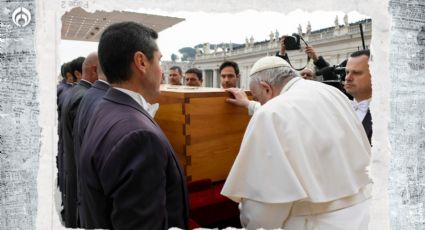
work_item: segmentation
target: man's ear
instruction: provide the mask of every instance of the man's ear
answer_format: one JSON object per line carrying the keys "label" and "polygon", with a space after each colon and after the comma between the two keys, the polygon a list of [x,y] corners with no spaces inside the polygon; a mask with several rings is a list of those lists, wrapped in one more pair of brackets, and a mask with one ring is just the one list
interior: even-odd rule
{"label": "man's ear", "polygon": [[146,56],[145,56],[143,52],[138,51],[134,53],[133,60],[134,64],[136,68],[137,69],[143,72],[146,72],[146,68],[148,64],[148,60]]}
{"label": "man's ear", "polygon": [[272,94],[273,91],[272,88],[269,83],[265,82],[266,81],[261,81],[260,84],[261,87],[265,90],[267,94]]}
{"label": "man's ear", "polygon": [[97,72],[97,67],[98,66],[94,65],[91,67],[93,72],[97,74],[95,75],[99,74]]}
{"label": "man's ear", "polygon": [[240,74],[238,74],[237,73],[236,78],[240,78]]}
{"label": "man's ear", "polygon": [[82,78],[82,73],[78,72],[80,71],[75,70],[74,72],[74,76],[78,79],[75,80],[78,80]]}

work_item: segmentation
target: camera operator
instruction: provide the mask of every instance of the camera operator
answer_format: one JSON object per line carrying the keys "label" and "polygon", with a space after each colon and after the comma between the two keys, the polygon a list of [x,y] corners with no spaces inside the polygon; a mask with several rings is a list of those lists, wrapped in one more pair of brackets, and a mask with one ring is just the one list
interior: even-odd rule
{"label": "camera operator", "polygon": [[[305,48],[305,52],[309,58],[313,60],[313,63],[318,70],[324,69],[325,68],[330,67],[330,64],[321,56],[317,56],[317,54],[315,50],[312,46],[308,46]],[[334,71],[324,71],[323,75],[323,79],[324,81],[335,80],[340,80]],[[341,88],[342,90],[342,85]]]}
{"label": "camera operator", "polygon": [[276,52],[276,56],[280,57],[284,59],[286,61],[291,65],[289,58],[286,52],[286,48],[285,41],[286,36],[284,35],[279,38],[280,46],[280,50]]}
{"label": "camera operator", "polygon": [[[328,67],[331,65],[321,56],[317,56],[317,54],[312,46],[307,46],[305,49],[305,53],[313,60],[313,64],[315,65],[317,69],[322,69],[326,67]],[[324,80],[338,80],[338,78],[336,74],[332,72],[328,72],[323,75]]]}
{"label": "camera operator", "polygon": [[[343,79],[340,79],[337,74],[337,72],[335,66],[331,67],[329,63],[321,56],[317,56],[317,54],[315,50],[312,46],[308,46],[304,49],[309,58],[313,59],[313,63],[318,70],[316,72],[316,76],[318,75],[322,75],[323,79],[323,83],[333,86],[337,88],[345,94],[350,100],[352,99],[352,95],[348,94],[347,93],[344,88],[342,83]],[[343,62],[340,66],[345,66],[345,62]],[[341,67],[339,71],[344,71],[343,67]]]}
{"label": "camera operator", "polygon": [[349,58],[346,65],[346,75],[344,84],[344,88],[349,95],[353,96],[352,104],[355,111],[359,119],[362,123],[365,130],[370,143],[371,143],[372,129],[372,119],[369,107],[372,95],[371,76],[369,69],[368,61],[370,56],[370,50],[361,50],[352,53]]}
{"label": "camera operator", "polygon": [[[331,85],[339,89],[348,96],[352,103],[354,109],[360,121],[361,120],[369,141],[371,144],[372,128],[372,120],[369,108],[372,93],[371,82],[371,76],[369,70],[368,62],[370,55],[370,50],[361,50],[352,53],[346,63],[346,72],[345,81],[341,81],[338,77],[334,67],[333,71],[322,71],[324,83]],[[322,56],[318,56],[313,47],[307,46],[305,49],[306,54],[312,59],[314,64],[319,70],[323,70],[327,68],[331,70],[330,65]]]}

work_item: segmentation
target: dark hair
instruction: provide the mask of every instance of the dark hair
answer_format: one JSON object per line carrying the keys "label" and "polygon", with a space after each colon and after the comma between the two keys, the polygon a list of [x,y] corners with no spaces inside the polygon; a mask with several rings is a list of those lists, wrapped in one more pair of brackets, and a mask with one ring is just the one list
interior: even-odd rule
{"label": "dark hair", "polygon": [[223,62],[219,68],[219,72],[221,72],[223,68],[224,69],[226,67],[230,66],[231,68],[232,66],[235,71],[236,75],[240,74],[239,73],[239,68],[237,63],[232,61],[226,61],[224,62]]}
{"label": "dark hair", "polygon": [[370,55],[370,50],[365,49],[367,50],[362,50],[356,51],[352,53],[351,53],[350,57],[358,57],[364,55],[368,56],[369,59]]}
{"label": "dark hair", "polygon": [[182,74],[182,69],[178,66],[173,66],[169,68],[171,69],[169,70],[177,70],[181,76]]}
{"label": "dark hair", "polygon": [[97,62],[97,66],[96,70],[98,75],[104,75],[103,69],[101,68],[99,60]]}
{"label": "dark hair", "polygon": [[68,61],[67,63],[63,63],[61,67],[61,74],[62,78],[66,78],[66,73],[69,72],[70,72],[70,64]]}
{"label": "dark hair", "polygon": [[202,81],[203,81],[202,74],[201,70],[200,70],[196,68],[192,68],[188,69],[185,73],[187,74],[188,73],[192,73],[196,74],[199,80]]}
{"label": "dark hair", "polygon": [[140,24],[132,22],[123,22],[110,25],[105,29],[100,38],[98,48],[98,54],[100,65],[109,83],[117,83],[129,80],[131,73],[131,68],[130,66],[133,61],[134,54],[138,51],[142,52],[150,60],[152,60],[154,56],[154,52],[158,50],[158,49],[155,39],[158,39],[158,34],[152,29]]}
{"label": "dark hair", "polygon": [[70,69],[70,71],[75,78],[76,76],[74,75],[74,71],[78,71],[78,72],[82,73],[82,67],[84,60],[85,62],[85,57],[79,57],[73,60],[69,63]]}

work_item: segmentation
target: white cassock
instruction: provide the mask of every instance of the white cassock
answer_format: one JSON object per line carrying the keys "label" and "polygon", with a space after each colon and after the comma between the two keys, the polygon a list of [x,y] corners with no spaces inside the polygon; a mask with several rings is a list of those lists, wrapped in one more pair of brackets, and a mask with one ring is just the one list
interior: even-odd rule
{"label": "white cassock", "polygon": [[280,228],[300,230],[305,229],[317,230],[322,229],[330,230],[337,229],[367,229],[368,219],[368,206],[370,195],[370,180],[366,171],[370,158],[371,148],[362,126],[358,120],[349,100],[337,89],[319,82],[309,81],[299,78],[294,78],[285,85],[280,95],[270,100],[255,112],[248,126],[241,145],[240,151],[232,167],[221,193],[240,204],[242,224],[249,229],[263,228]]}

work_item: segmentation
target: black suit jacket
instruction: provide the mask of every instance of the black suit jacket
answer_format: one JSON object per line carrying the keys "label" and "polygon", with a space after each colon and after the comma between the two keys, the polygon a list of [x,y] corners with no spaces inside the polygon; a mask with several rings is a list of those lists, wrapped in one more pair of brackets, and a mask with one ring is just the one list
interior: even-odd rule
{"label": "black suit jacket", "polygon": [[126,94],[111,87],[98,105],[86,129],[79,159],[79,166],[81,194],[80,221],[83,228],[138,229],[167,229],[171,227],[188,228],[188,207],[186,186],[184,176],[171,146],[162,131],[153,119],[139,104]]}
{"label": "black suit jacket", "polygon": [[58,137],[59,135],[58,142],[58,153],[56,157],[57,168],[58,170],[57,181],[59,188],[59,189],[62,193],[63,183],[60,178],[63,178],[61,174],[63,172],[63,168],[62,163],[58,158],[62,158],[58,156],[63,156],[63,149],[62,134],[62,130],[60,121],[61,117],[61,111],[62,105],[67,94],[69,89],[71,89],[73,85],[66,83],[63,79],[57,86],[57,102],[58,122]]}
{"label": "black suit jacket", "polygon": [[[110,87],[110,85],[102,81],[97,80],[92,87],[86,91],[80,103],[74,122],[73,130],[74,136],[74,151],[76,163],[78,162],[78,157],[83,137],[89,121],[92,116],[95,109],[97,105]],[[78,164],[76,164],[77,168],[78,170]]]}
{"label": "black suit jacket", "polygon": [[[69,84],[62,80],[57,86],[57,105],[62,105],[65,96],[67,91],[72,88],[73,85],[71,84]],[[60,112],[59,110],[57,111]],[[59,109],[59,107],[57,108]]]}
{"label": "black suit jacket", "polygon": [[77,222],[77,175],[74,156],[73,130],[73,126],[77,110],[80,102],[84,94],[92,85],[88,82],[80,79],[80,82],[73,87],[69,92],[68,96],[66,97],[62,106],[61,117],[62,136],[63,144],[63,154],[62,158],[64,187],[62,193],[62,201],[64,206],[65,226],[68,227],[78,227]]}
{"label": "black suit jacket", "polygon": [[368,139],[371,144],[371,139],[373,131],[372,128],[372,119],[371,114],[369,108],[362,122],[363,126],[368,138]]}

